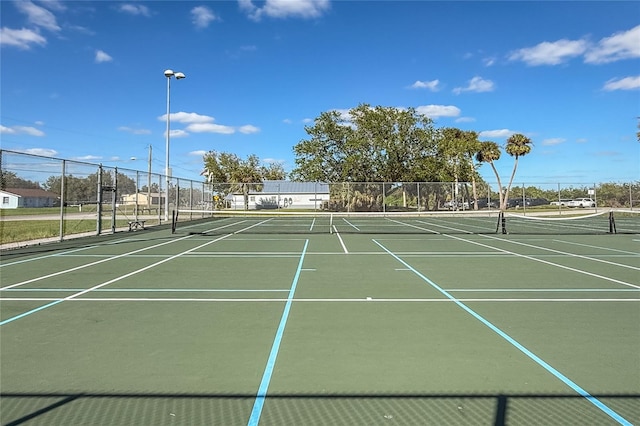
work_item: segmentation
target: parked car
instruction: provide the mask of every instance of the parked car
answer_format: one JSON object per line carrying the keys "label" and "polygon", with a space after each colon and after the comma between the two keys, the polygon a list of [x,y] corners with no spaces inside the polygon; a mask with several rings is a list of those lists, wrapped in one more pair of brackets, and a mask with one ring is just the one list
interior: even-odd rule
{"label": "parked car", "polygon": [[468,210],[469,208],[469,203],[467,202],[448,201],[443,204],[444,208],[445,208],[449,210]]}
{"label": "parked car", "polygon": [[558,201],[554,201],[550,203],[551,205],[556,206],[568,206],[569,202],[573,201],[570,199],[561,199]]}
{"label": "parked car", "polygon": [[579,198],[577,199],[572,200],[566,205],[569,207],[577,207],[581,208],[590,207],[596,207],[596,204],[594,200],[590,198]]}
{"label": "parked car", "polygon": [[[497,208],[499,203],[498,201],[492,200],[489,202],[485,199],[478,199],[478,208]],[[474,209],[474,201],[471,201],[470,206],[470,208]]]}

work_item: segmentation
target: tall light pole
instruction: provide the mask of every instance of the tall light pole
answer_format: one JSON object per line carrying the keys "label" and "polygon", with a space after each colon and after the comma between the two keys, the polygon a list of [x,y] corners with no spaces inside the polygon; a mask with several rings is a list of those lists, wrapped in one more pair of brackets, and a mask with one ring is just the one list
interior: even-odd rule
{"label": "tall light pole", "polygon": [[178,80],[187,77],[181,72],[175,72],[171,69],[167,69],[163,72],[167,80],[167,100],[166,123],[166,168],[165,170],[166,182],[165,209],[164,220],[169,221],[169,197],[170,175],[169,157],[170,137],[170,81],[173,76]]}

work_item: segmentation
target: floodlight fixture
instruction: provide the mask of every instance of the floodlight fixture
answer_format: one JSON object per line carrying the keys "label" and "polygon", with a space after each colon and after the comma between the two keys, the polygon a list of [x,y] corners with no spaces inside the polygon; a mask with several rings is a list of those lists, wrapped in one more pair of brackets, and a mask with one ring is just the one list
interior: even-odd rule
{"label": "floodlight fixture", "polygon": [[[166,121],[166,165],[165,174],[166,180],[164,217],[165,221],[169,221],[169,189],[171,176],[169,163],[170,155],[169,157],[170,141],[170,81],[173,76],[177,80],[186,78],[185,74],[181,72],[175,72],[170,69],[166,69],[163,74],[167,79],[167,98]],[[160,196],[160,200],[162,200],[162,196]]]}

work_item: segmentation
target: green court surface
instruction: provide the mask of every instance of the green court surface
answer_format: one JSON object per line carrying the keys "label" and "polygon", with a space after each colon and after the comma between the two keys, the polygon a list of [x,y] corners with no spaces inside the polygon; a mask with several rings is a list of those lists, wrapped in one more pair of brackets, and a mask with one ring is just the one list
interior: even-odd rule
{"label": "green court surface", "polygon": [[405,221],[395,221],[393,231],[364,230],[351,218],[349,234],[324,223],[324,232],[258,232],[268,223],[245,221],[227,232],[171,233],[170,229],[150,229],[2,252],[0,268],[0,422],[4,425],[640,425],[640,235],[599,233],[513,234],[459,232],[462,225],[440,222],[456,231],[395,232]]}

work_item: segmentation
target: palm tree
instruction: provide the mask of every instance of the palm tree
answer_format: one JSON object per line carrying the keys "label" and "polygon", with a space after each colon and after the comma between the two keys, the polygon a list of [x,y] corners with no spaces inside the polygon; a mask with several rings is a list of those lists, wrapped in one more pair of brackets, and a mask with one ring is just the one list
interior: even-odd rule
{"label": "palm tree", "polygon": [[508,201],[508,195],[517,169],[518,161],[519,157],[525,156],[531,151],[532,147],[531,148],[532,141],[527,137],[521,134],[515,134],[507,139],[505,150],[510,156],[515,157],[514,165],[510,180],[508,185],[506,191],[504,199]]}
{"label": "palm tree", "polygon": [[497,161],[501,155],[501,151],[499,146],[497,143],[490,141],[480,142],[480,148],[475,157],[477,162],[484,163],[489,163],[493,170],[497,180],[500,200],[500,209],[502,212],[506,208],[505,203],[505,199],[503,198],[503,194],[501,180],[496,168],[495,169],[494,161]]}

